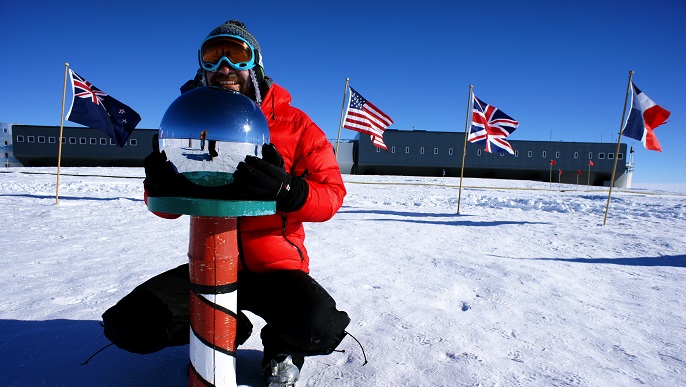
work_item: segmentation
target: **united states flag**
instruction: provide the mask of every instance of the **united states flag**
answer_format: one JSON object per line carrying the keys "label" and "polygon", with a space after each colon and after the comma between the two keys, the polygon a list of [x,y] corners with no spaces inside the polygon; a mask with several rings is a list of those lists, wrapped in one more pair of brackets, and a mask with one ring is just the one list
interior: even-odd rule
{"label": "united states flag", "polygon": [[486,104],[473,95],[473,115],[468,140],[473,143],[484,143],[486,152],[507,152],[514,155],[514,150],[505,138],[515,131],[519,123],[494,106]]}
{"label": "united states flag", "polygon": [[67,116],[67,120],[105,132],[111,138],[115,140],[118,146],[123,147],[126,143],[132,132],[141,119],[138,113],[126,105],[103,92],[70,69],[70,75],[73,93],[72,105]]}
{"label": "united states flag", "polygon": [[345,118],[343,128],[371,135],[373,145],[385,150],[388,150],[383,140],[383,133],[387,127],[393,123],[392,119],[387,115],[364,98],[351,87],[350,88],[351,94]]}

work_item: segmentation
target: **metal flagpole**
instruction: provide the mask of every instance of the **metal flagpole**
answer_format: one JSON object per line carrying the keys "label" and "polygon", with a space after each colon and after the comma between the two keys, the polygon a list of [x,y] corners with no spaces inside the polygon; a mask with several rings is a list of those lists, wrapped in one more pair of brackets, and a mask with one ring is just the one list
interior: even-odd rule
{"label": "metal flagpole", "polygon": [[473,85],[469,84],[469,88],[468,105],[466,117],[465,129],[464,138],[463,153],[461,169],[458,197],[457,214],[460,214],[460,209],[461,193],[463,177],[466,152],[467,139],[471,128],[470,122],[470,115],[472,108],[472,93]]}
{"label": "metal flagpole", "polygon": [[63,95],[61,113],[60,127],[60,131],[58,147],[57,174],[56,189],[56,205],[59,204],[58,198],[59,196],[59,188],[60,174],[61,160],[62,144],[63,130],[64,112],[66,93],[66,88],[69,63],[65,61],[65,71],[64,80]]}
{"label": "metal flagpole", "polygon": [[618,138],[617,146],[615,154],[615,159],[610,184],[603,223],[605,226],[609,207],[611,194],[614,183],[616,171],[618,160],[617,156],[619,153],[621,142],[622,132],[624,124],[626,112],[626,108],[630,89],[632,83],[632,79],[634,72],[632,69],[629,73],[629,77],[628,82],[623,111]]}
{"label": "metal flagpole", "polygon": [[343,125],[343,117],[345,109],[345,105],[346,97],[349,85],[349,78],[346,78],[346,83],[344,91],[344,95],[343,99],[342,108],[341,114],[339,122],[338,135],[336,146],[335,154],[337,160],[339,146],[341,129]]}

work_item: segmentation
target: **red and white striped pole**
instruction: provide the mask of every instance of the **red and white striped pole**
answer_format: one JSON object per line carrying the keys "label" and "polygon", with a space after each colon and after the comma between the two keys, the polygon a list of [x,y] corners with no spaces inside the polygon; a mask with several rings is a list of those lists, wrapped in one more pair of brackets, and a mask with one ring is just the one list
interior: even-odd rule
{"label": "red and white striped pole", "polygon": [[236,358],[237,272],[239,255],[237,241],[237,217],[227,217],[191,216],[189,250],[189,267],[191,284],[190,305],[190,319],[191,323],[190,344],[189,386],[236,386]]}
{"label": "red and white striped pole", "polygon": [[189,247],[189,270],[191,286],[190,299],[190,345],[189,386],[201,386],[236,387],[236,369],[237,283],[239,258],[238,243],[238,216],[262,216],[276,213],[275,202],[217,200],[177,197],[148,197],[148,210],[155,212],[191,215]]}

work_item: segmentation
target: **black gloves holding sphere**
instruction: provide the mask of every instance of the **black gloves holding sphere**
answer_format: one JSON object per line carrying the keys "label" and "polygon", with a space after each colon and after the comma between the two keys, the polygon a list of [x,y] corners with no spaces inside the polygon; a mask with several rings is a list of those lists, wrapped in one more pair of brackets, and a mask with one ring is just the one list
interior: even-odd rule
{"label": "black gloves holding sphere", "polygon": [[144,185],[150,197],[184,197],[225,200],[241,200],[276,201],[277,209],[284,212],[291,212],[302,208],[310,190],[304,176],[293,176],[285,171],[283,159],[273,144],[264,144],[262,148],[262,158],[251,156],[246,156],[245,160],[239,163],[233,175],[233,183],[217,187],[211,187],[199,185],[192,182],[182,174],[177,172],[173,164],[168,160],[164,151],[160,152],[159,148],[158,135],[153,137],[153,152],[145,158],[144,164],[146,177]]}
{"label": "black gloves holding sphere", "polygon": [[156,197],[192,197],[197,185],[193,183],[182,174],[178,173],[172,163],[168,160],[164,151],[160,152],[159,148],[158,135],[154,134],[152,144],[153,150],[144,160],[144,165],[146,177],[144,184],[149,196]]}
{"label": "black gloves holding sphere", "polygon": [[233,176],[235,189],[250,200],[276,201],[277,209],[284,212],[290,212],[300,209],[306,201],[309,191],[309,187],[305,179],[306,172],[303,176],[293,176],[285,171],[283,159],[273,144],[264,144],[262,148],[262,159],[252,156],[246,156],[245,160],[239,163]]}

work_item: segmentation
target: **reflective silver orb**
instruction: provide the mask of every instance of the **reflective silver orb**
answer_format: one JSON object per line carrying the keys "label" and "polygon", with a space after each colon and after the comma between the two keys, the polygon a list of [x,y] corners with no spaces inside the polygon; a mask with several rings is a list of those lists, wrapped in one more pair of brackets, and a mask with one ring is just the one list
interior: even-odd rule
{"label": "reflective silver orb", "polygon": [[262,144],[269,143],[269,128],[265,117],[257,105],[247,97],[235,91],[212,87],[199,87],[182,94],[169,106],[162,119],[159,132],[160,150],[164,150],[168,158],[176,167],[180,173],[201,171],[233,173],[238,163],[248,155],[260,157]]}

